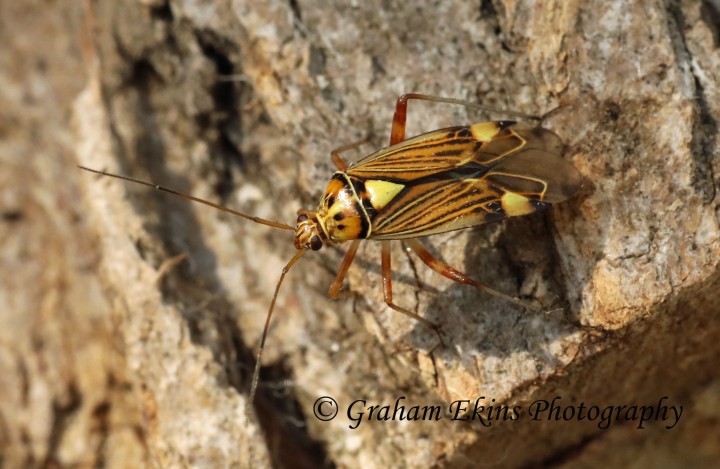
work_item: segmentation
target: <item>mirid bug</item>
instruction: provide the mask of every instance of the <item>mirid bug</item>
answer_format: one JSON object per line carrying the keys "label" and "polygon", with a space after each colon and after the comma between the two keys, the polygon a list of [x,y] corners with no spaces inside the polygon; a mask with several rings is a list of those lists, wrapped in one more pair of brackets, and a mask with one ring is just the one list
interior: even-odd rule
{"label": "mirid bug", "polygon": [[[253,216],[160,185],[79,166],[84,170],[144,185],[222,210],[258,223],[294,232],[294,244],[298,251],[282,270],[267,314],[250,388],[249,403],[253,400],[257,387],[264,348],[270,322],[279,291],[286,274],[306,251],[321,249],[324,243],[351,242],[329,291],[330,298],[337,297],[362,239],[371,239],[381,241],[381,269],[384,300],[389,307],[436,330],[433,323],[415,313],[394,303],[392,294],[390,240],[403,240],[429,268],[456,282],[472,286],[488,294],[502,298],[524,308],[538,310],[535,305],[502,293],[474,280],[431,255],[417,238],[466,228],[539,211],[573,196],[580,187],[581,177],[576,168],[562,158],[562,142],[556,134],[540,126],[512,121],[492,121],[431,131],[406,140],[405,133],[408,101],[412,99],[457,104],[486,111],[497,112],[469,102],[420,94],[404,94],[397,100],[389,145],[348,166],[339,154],[360,144],[347,145],[332,151],[332,160],[337,168],[325,190],[316,211],[299,209],[295,227]],[[503,111],[508,115],[541,122],[544,118]]]}

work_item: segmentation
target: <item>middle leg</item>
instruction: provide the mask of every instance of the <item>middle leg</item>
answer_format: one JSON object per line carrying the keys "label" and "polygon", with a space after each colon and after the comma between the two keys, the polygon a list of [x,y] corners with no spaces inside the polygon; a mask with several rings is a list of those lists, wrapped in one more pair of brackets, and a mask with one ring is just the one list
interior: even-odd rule
{"label": "middle leg", "polygon": [[368,138],[364,138],[366,139],[349,144],[339,147],[335,149],[331,152],[331,158],[333,162],[340,171],[345,171],[349,165],[341,158],[340,153],[346,152],[346,151],[358,148],[363,144],[368,142]]}

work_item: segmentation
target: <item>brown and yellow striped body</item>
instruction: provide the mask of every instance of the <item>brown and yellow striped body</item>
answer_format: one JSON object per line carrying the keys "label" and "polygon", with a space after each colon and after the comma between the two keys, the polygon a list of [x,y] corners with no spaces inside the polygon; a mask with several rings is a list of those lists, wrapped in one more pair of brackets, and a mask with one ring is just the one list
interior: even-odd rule
{"label": "brown and yellow striped body", "polygon": [[497,121],[444,129],[420,135],[374,153],[343,171],[336,172],[327,187],[316,215],[324,238],[335,243],[357,239],[406,239],[461,229],[510,217],[526,215],[568,198],[579,189],[581,178],[576,169],[561,158],[562,143],[555,133],[540,127],[524,125],[509,121]]}

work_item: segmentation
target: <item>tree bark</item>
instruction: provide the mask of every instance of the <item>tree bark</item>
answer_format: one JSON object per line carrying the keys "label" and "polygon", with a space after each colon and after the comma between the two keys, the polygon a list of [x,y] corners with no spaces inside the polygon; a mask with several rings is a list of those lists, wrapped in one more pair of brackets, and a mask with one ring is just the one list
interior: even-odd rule
{"label": "tree bark", "polygon": [[[22,7],[1,4],[5,41],[12,45],[2,67],[5,132],[2,241],[8,259],[2,291],[9,313],[1,316],[0,459],[9,466],[339,467],[500,467],[688,464],[700,467],[718,459],[720,325],[717,321],[720,246],[718,137],[720,57],[715,3],[689,1],[596,1],[360,2],[328,6],[326,2],[102,0],[66,9],[34,1]],[[268,219],[293,224],[298,208],[314,209],[334,169],[328,154],[339,145],[370,138],[349,161],[387,145],[395,100],[403,92],[434,93],[534,115],[555,110],[543,124],[564,138],[566,158],[581,171],[584,181],[579,195],[543,213],[422,240],[441,259],[498,290],[543,301],[546,311],[534,314],[439,276],[394,243],[393,260],[394,301],[439,325],[444,344],[421,324],[391,310],[382,299],[379,245],[364,241],[346,282],[358,294],[334,301],[325,296],[345,249],[329,246],[303,257],[287,276],[277,300],[255,404],[246,410],[255,354],[278,276],[295,251],[291,232],[272,229],[166,194],[75,170],[73,163],[147,180]],[[600,418],[532,416],[533,403],[555,399],[562,408],[625,406],[658,404],[684,406],[681,419],[646,423],[619,417],[604,428]],[[410,102],[408,134],[495,118],[445,104]],[[312,414],[317,398],[334,397],[340,414],[326,423]],[[439,420],[407,420],[412,407],[436,406],[443,409]],[[384,404],[392,417],[395,404],[405,405],[405,418],[382,420]],[[349,405],[357,400],[365,413],[361,422],[348,418]],[[500,406],[517,409],[513,420],[503,419]]]}

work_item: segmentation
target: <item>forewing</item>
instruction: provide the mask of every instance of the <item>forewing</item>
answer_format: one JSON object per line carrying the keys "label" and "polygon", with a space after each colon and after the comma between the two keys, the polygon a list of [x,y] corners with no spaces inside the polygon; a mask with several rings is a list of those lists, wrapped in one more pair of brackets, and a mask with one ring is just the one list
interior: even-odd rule
{"label": "forewing", "polygon": [[445,181],[431,182],[408,187],[390,204],[373,219],[370,238],[379,239],[399,239],[416,237],[455,230],[500,219],[488,205],[502,197],[481,180],[447,180]]}
{"label": "forewing", "polygon": [[[348,175],[364,179],[376,179],[397,182],[406,182],[413,181],[466,166],[470,162],[482,163],[484,159],[492,159],[493,155],[485,153],[483,147],[490,143],[479,140],[472,130],[473,126],[464,126],[443,129],[423,134],[378,151],[351,165],[346,171]],[[480,124],[490,128],[490,135],[504,132],[498,121]],[[509,144],[516,146],[521,142],[517,140]]]}
{"label": "forewing", "polygon": [[553,132],[537,127],[513,126],[511,136],[495,139],[486,143],[470,162],[432,176],[408,182],[402,191],[373,218],[371,239],[399,239],[423,236],[456,230],[504,219],[508,217],[525,215],[545,208],[550,204],[564,200],[576,193],[581,183],[580,174],[573,166],[561,158],[562,142]]}

